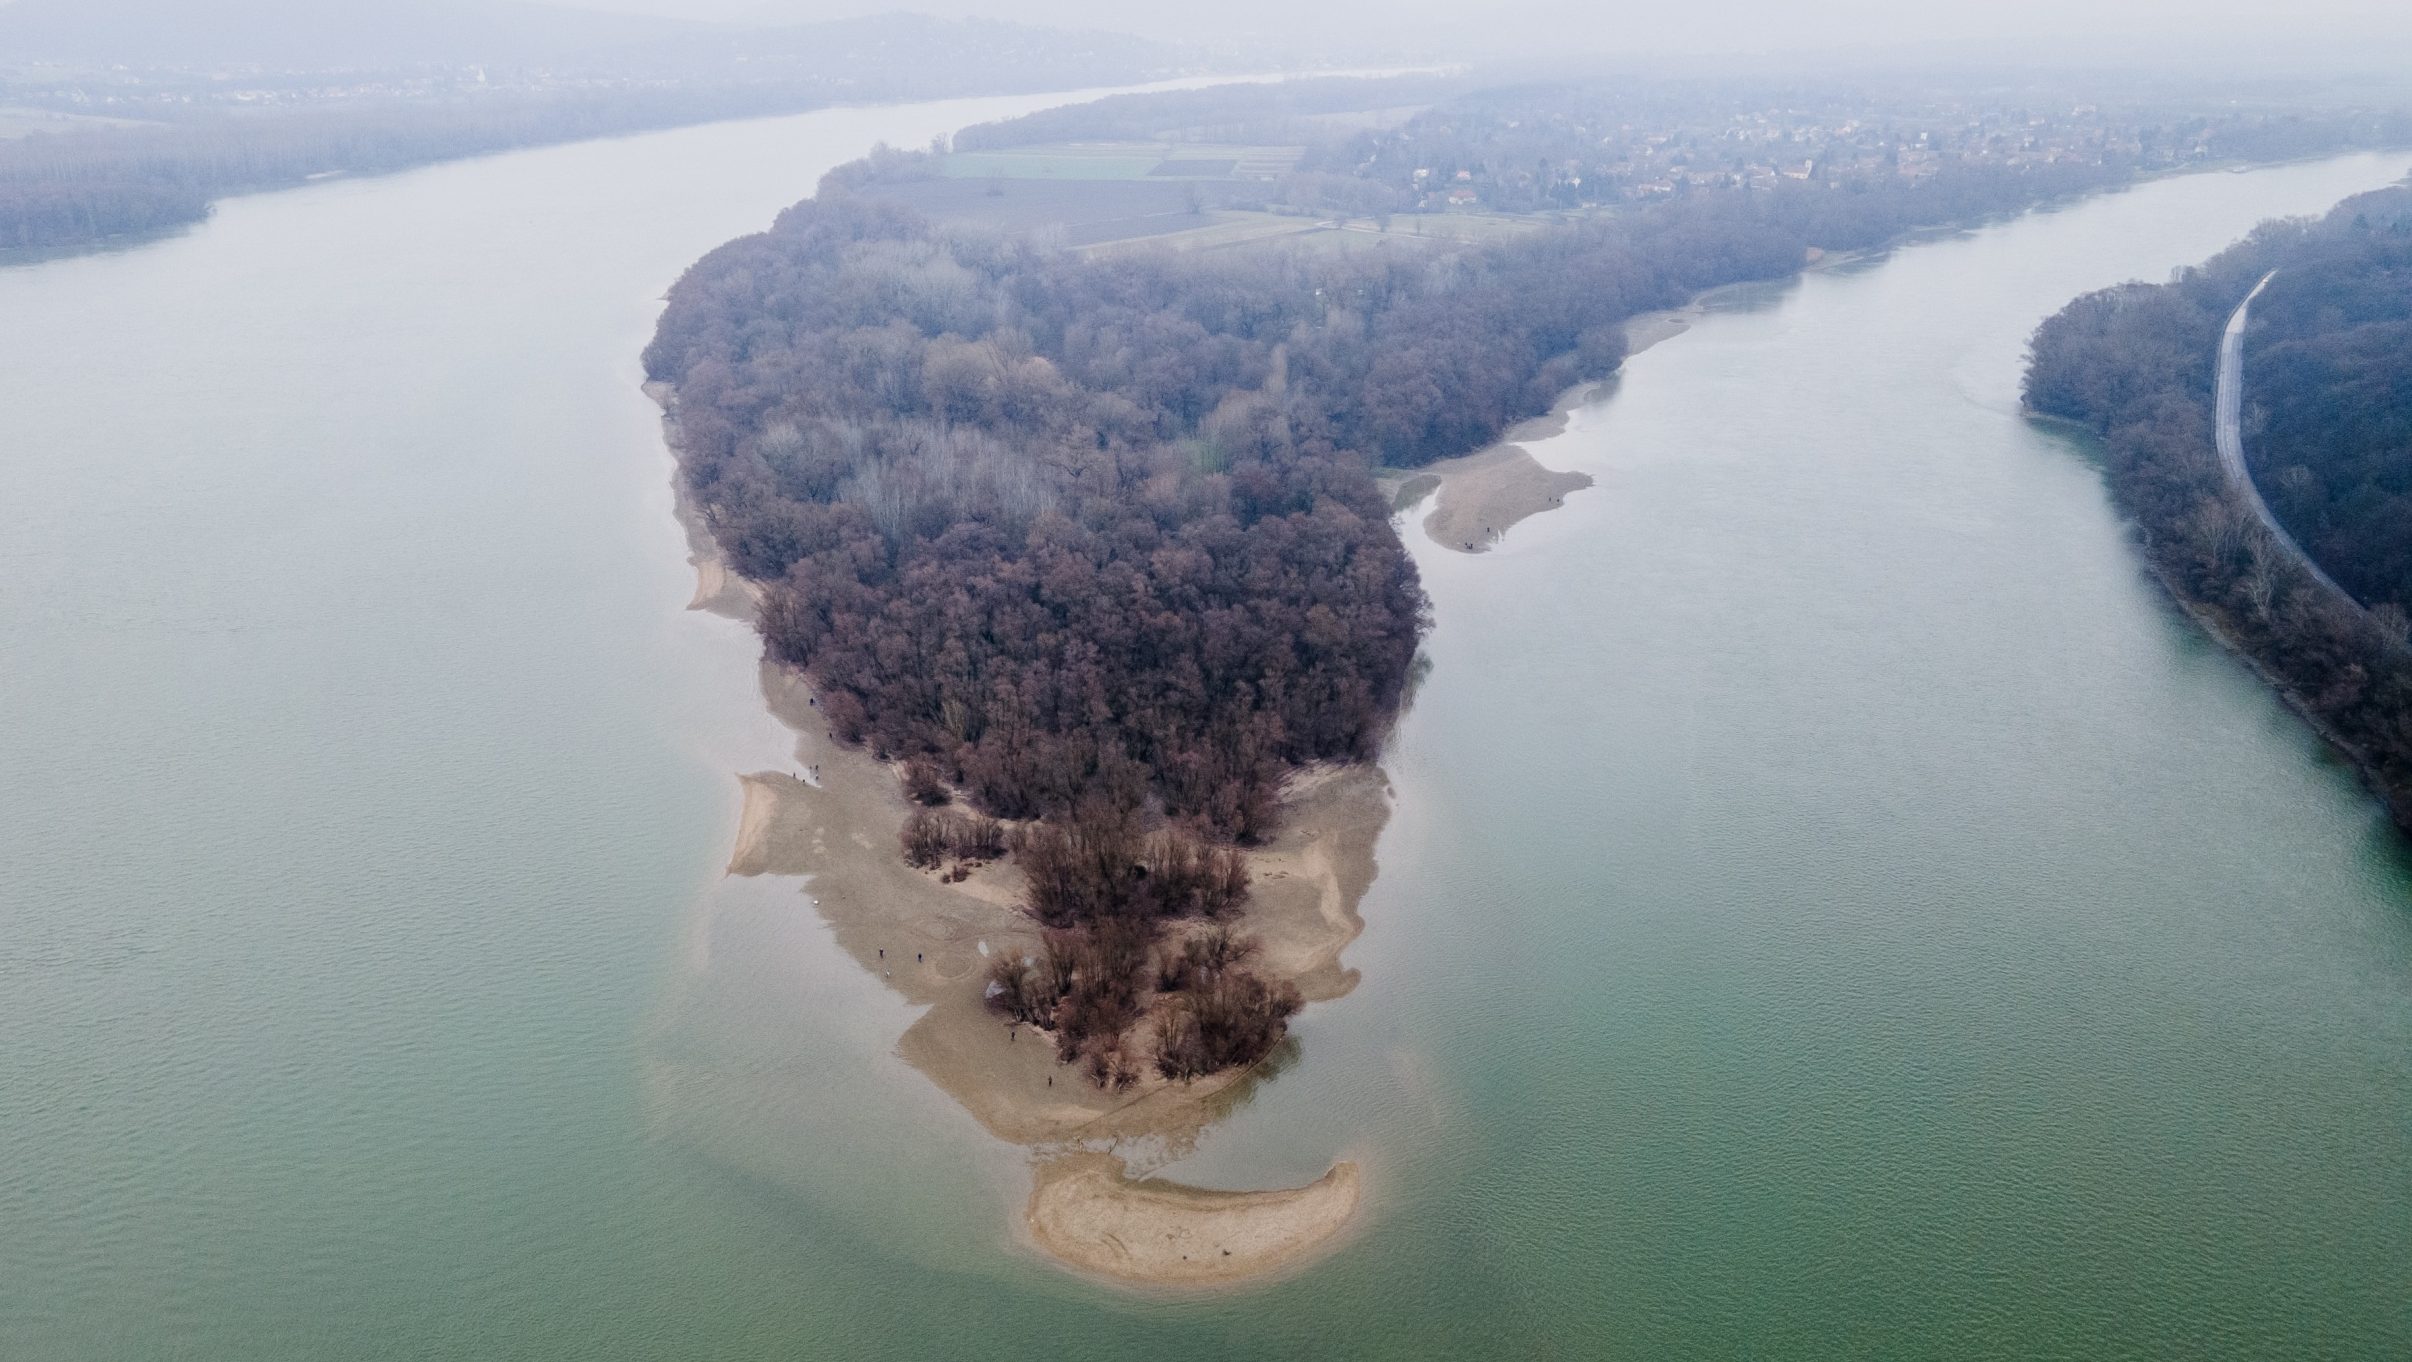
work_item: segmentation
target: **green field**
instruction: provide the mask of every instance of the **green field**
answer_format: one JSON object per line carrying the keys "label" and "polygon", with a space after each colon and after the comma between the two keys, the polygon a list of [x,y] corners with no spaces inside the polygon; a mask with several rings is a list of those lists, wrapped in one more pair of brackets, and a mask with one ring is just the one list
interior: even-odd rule
{"label": "green field", "polygon": [[1289,172],[1303,153],[1301,147],[1243,146],[1179,142],[1145,143],[1122,142],[1057,144],[998,151],[954,153],[944,158],[941,172],[949,178],[982,179],[1135,180],[1273,180]]}
{"label": "green field", "polygon": [[945,155],[939,178],[884,185],[882,193],[939,222],[1052,233],[1052,240],[1077,249],[1108,251],[1144,243],[1184,250],[1230,250],[1275,244],[1318,251],[1450,249],[1484,245],[1540,229],[1549,219],[1472,211],[1345,219],[1264,210],[1304,153],[1299,147],[1170,140],[1059,143]]}
{"label": "green field", "polygon": [[61,132],[95,130],[104,128],[143,126],[136,121],[56,112],[48,110],[8,107],[0,107],[0,140],[19,138],[38,132]]}

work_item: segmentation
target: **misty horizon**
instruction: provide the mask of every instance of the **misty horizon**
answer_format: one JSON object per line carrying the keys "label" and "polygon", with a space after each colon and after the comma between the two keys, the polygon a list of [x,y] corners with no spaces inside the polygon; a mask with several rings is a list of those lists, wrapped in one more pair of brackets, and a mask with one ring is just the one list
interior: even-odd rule
{"label": "misty horizon", "polygon": [[[0,18],[40,12],[48,30],[86,28],[86,41],[104,44],[127,28],[203,36],[252,24],[335,35],[412,60],[443,49],[444,29],[485,27],[526,37],[544,29],[548,11],[583,41],[642,43],[672,32],[913,16],[979,20],[1128,36],[1191,48],[1247,51],[1286,60],[1498,61],[1664,60],[1707,69],[1726,61],[1760,69],[1812,58],[1829,72],[1861,66],[2029,66],[2076,70],[2125,65],[2291,75],[2310,69],[2365,72],[2397,70],[2395,42],[2412,42],[2412,9],[2368,0],[2334,0],[2281,12],[2239,0],[2190,5],[2179,0],[2049,1],[2008,11],[1970,11],[1895,0],[1868,0],[1811,8],[1754,0],[1709,0],[1702,4],[1596,6],[1565,0],[1525,0],[1473,9],[1436,0],[1342,0],[1311,6],[1244,0],[1214,7],[1118,4],[1107,0],[934,0],[896,5],[870,0],[248,0],[200,7],[163,0],[0,0]],[[13,55],[0,31],[0,62]],[[214,29],[211,12],[229,17]]]}

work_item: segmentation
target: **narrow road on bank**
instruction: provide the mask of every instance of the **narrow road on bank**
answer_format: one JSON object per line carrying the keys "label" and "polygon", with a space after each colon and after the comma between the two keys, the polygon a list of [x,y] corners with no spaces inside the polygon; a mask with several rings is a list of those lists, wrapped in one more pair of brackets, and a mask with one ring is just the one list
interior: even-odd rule
{"label": "narrow road on bank", "polygon": [[2265,275],[2230,316],[2222,338],[2215,387],[2215,441],[2225,475],[2273,537],[2325,587],[2358,608],[2359,603],[2320,567],[2273,515],[2254,482],[2244,456],[2241,429],[2242,399],[2242,349],[2251,306],[2275,276],[2276,270]]}

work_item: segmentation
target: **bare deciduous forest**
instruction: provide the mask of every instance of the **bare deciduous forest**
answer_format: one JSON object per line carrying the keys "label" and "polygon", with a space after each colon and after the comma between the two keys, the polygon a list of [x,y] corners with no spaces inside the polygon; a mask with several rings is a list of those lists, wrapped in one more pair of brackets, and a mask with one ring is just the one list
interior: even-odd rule
{"label": "bare deciduous forest", "polygon": [[[2202,609],[2359,763],[2401,822],[2412,818],[2412,655],[2405,650],[2406,530],[2401,514],[2412,447],[2412,361],[2404,343],[2412,318],[2412,191],[2396,189],[2351,199],[2320,221],[2271,222],[2217,258],[2165,285],[2130,284],[2081,297],[2038,329],[2024,393],[2033,411],[2082,422],[2102,436],[2111,490],[2142,531],[2146,551],[2174,592]],[[2271,269],[2281,271],[2255,310],[2246,353],[2247,447],[2258,485],[2291,534],[2371,610],[2338,599],[2273,537],[2221,474],[2213,429],[2214,357],[2229,313]]]}

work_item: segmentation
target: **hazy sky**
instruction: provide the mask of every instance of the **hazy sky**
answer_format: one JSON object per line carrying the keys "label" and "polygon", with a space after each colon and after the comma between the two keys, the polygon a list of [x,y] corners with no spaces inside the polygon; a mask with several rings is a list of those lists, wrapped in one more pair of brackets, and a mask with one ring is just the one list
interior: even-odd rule
{"label": "hazy sky", "polygon": [[[1228,0],[540,0],[557,6],[704,19],[805,21],[900,9],[1122,31],[1169,39],[1246,41],[1252,48],[1344,57],[1352,53],[1415,58],[1663,53],[1785,55],[1852,49],[2069,66],[2157,57],[2179,60],[2210,56],[2235,64],[2316,69],[2344,63],[2412,72],[2412,0],[1998,0],[1980,5],[1961,0]],[[511,0],[141,0],[189,24],[244,9],[305,4],[311,16],[422,24],[420,15]],[[48,7],[79,14],[82,0],[45,0]]]}
{"label": "hazy sky", "polygon": [[1980,49],[2007,46],[2026,56],[2133,56],[2156,48],[2237,50],[2336,46],[2378,58],[2372,44],[2384,36],[2395,60],[2410,58],[2412,0],[2005,0],[1983,5],[1945,0],[1646,0],[1191,0],[808,0],[574,0],[584,6],[706,18],[825,18],[896,8],[1132,31],[1161,37],[1203,38],[1244,31],[1259,37],[1291,33],[1315,41],[1389,38],[1408,45],[1419,39],[1579,50],[1761,51],[1808,48],[1950,46]]}

